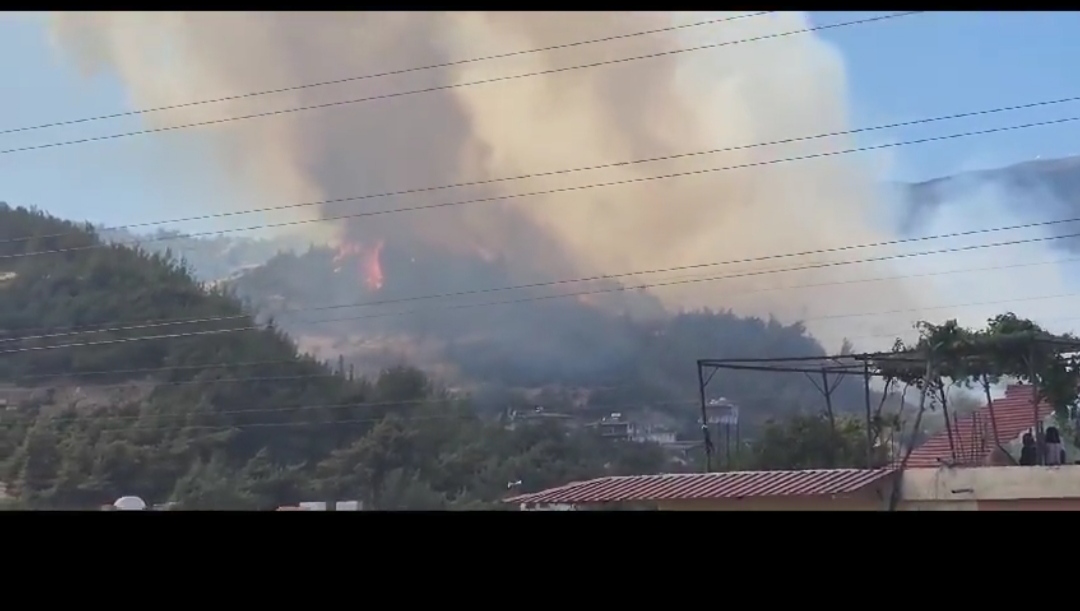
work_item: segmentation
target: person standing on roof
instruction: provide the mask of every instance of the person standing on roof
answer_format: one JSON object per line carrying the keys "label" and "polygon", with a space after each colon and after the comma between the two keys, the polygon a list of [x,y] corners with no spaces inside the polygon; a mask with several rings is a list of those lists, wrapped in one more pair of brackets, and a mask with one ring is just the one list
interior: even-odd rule
{"label": "person standing on roof", "polygon": [[1046,429],[1045,438],[1045,465],[1062,465],[1066,463],[1066,453],[1062,444],[1059,430],[1055,427],[1051,426]]}
{"label": "person standing on roof", "polygon": [[1019,463],[1022,466],[1034,466],[1038,464],[1038,454],[1037,447],[1035,443],[1034,437],[1029,431],[1022,436],[1022,445]]}

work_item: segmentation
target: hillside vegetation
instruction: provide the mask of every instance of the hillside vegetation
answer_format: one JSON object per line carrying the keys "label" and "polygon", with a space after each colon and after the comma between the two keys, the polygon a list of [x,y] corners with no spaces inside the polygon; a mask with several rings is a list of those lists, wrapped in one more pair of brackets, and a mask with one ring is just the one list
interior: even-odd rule
{"label": "hillside vegetation", "polygon": [[[282,328],[303,345],[308,338],[332,337],[338,339],[334,348],[350,363],[365,366],[359,347],[373,337],[394,338],[396,346],[424,346],[426,361],[456,372],[453,384],[482,389],[482,408],[500,408],[518,395],[542,393],[546,407],[584,411],[595,417],[615,411],[643,420],[657,420],[694,439],[699,438],[699,412],[695,361],[700,358],[751,358],[825,356],[827,351],[800,323],[784,324],[774,319],[739,316],[723,309],[637,317],[557,294],[561,287],[532,287],[478,296],[472,301],[438,299],[415,305],[407,300],[454,290],[415,282],[417,275],[435,277],[440,267],[475,266],[475,273],[461,275],[457,291],[512,287],[517,283],[478,261],[412,261],[408,253],[396,254],[388,247],[383,259],[387,285],[373,295],[347,273],[336,273],[331,250],[324,248],[279,255],[265,265],[240,275],[230,286],[256,309],[273,315]],[[803,375],[721,370],[714,378],[709,391],[739,403],[747,426],[762,424],[766,419],[822,407],[822,397]],[[842,381],[834,398],[838,411],[862,413],[863,395],[860,382],[852,379]],[[405,300],[403,304],[381,307],[346,308],[342,305]],[[418,360],[406,348],[386,360]],[[482,306],[497,300],[519,300],[509,306]],[[588,393],[588,403],[581,405],[581,391]]]}
{"label": "hillside vegetation", "polygon": [[[654,472],[668,467],[659,448],[650,445],[607,443],[584,432],[568,434],[544,425],[511,431],[477,418],[468,404],[447,398],[420,371],[400,366],[372,380],[351,379],[299,353],[290,338],[271,325],[257,325],[237,300],[221,291],[206,290],[167,253],[150,254],[120,246],[103,245],[91,229],[29,210],[0,205],[0,332],[0,388],[13,397],[0,414],[0,483],[26,507],[89,508],[124,495],[138,495],[153,503],[173,501],[190,508],[264,508],[307,500],[360,499],[373,508],[485,507],[505,495],[511,482],[524,492],[602,474]],[[66,398],[108,388],[129,391],[90,406]]]}
{"label": "hillside vegetation", "polygon": [[[658,307],[643,293],[632,308],[649,316],[630,318],[618,315],[619,308],[595,309],[574,299],[545,299],[554,290],[531,289],[480,296],[359,309],[337,308],[342,305],[529,283],[501,273],[500,267],[457,256],[388,244],[384,256],[388,284],[376,295],[364,294],[361,283],[336,274],[335,254],[326,248],[308,248],[297,238],[261,240],[233,237],[182,239],[163,231],[145,247],[159,252],[176,245],[204,281],[232,275],[235,291],[261,313],[332,306],[332,313],[278,314],[278,323],[305,349],[324,348],[326,356],[336,359],[339,353],[363,372],[402,362],[419,363],[448,383],[471,389],[480,408],[500,409],[511,403],[522,407],[542,397],[544,405],[558,409],[578,404],[585,393],[592,416],[615,410],[647,418],[654,416],[688,436],[696,437],[695,358],[803,356],[826,353],[802,326],[739,316],[727,311],[693,312],[671,316],[655,314]],[[1026,201],[1026,209],[1040,219],[1068,217],[1077,211],[1075,194],[1080,183],[1080,160],[1072,158],[1034,161],[916,184],[898,184],[905,206],[899,229],[914,236],[930,231],[919,225],[939,210],[963,204],[965,198],[992,186],[996,196]],[[742,405],[744,417],[755,421],[821,407],[820,395],[801,375],[719,374],[710,388]],[[835,400],[838,410],[861,412],[863,397],[858,381],[848,380],[838,389]],[[521,299],[542,298],[533,303],[503,307],[457,308],[462,303]],[[408,316],[382,315],[390,310],[432,310]],[[1076,239],[1053,241],[1057,248],[1075,248]],[[1057,225],[1046,231],[1069,232],[1068,225]],[[339,322],[327,323],[320,318],[338,318]]]}
{"label": "hillside vegetation", "polygon": [[[442,391],[419,369],[399,365],[367,380],[300,354],[292,339],[271,322],[256,322],[240,301],[221,289],[207,289],[167,252],[149,253],[101,242],[92,229],[34,211],[0,205],[0,507],[90,509],[128,494],[189,509],[260,509],[309,500],[360,500],[373,509],[476,509],[500,507],[505,496],[600,476],[698,469],[700,465],[675,462],[658,445],[603,439],[588,430],[568,431],[550,423],[507,429],[470,402]],[[513,371],[527,362],[511,360],[497,333],[454,353],[476,374],[509,381],[598,381],[590,403],[597,409],[666,408],[696,433],[692,364],[695,356],[765,356],[825,353],[802,327],[719,312],[688,313],[645,324],[620,316],[602,318],[572,301],[543,315],[566,321],[588,311],[590,324],[570,328],[615,333],[607,345],[593,346],[602,335],[570,341],[554,328],[544,349],[573,358],[595,359],[617,345],[626,351],[585,377],[573,367]],[[840,414],[835,424],[824,416],[815,390],[798,378],[748,373],[716,376],[718,391],[750,408],[746,436],[725,468],[796,468],[865,465],[866,438],[858,423]],[[837,408],[860,406],[857,384],[836,394]],[[512,325],[512,318],[487,317],[493,331]],[[428,334],[448,328],[430,324]]]}

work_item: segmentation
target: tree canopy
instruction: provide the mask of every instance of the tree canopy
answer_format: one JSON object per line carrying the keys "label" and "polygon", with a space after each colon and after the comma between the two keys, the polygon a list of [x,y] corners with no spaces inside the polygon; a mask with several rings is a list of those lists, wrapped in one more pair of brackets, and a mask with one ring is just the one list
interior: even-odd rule
{"label": "tree canopy", "polygon": [[1036,323],[1009,312],[990,318],[983,329],[971,329],[960,326],[956,320],[949,320],[939,325],[923,322],[918,323],[919,338],[909,346],[898,339],[891,353],[876,356],[873,360],[875,368],[885,378],[922,388],[928,384],[930,392],[942,390],[944,382],[986,388],[1003,380],[1016,380],[1035,388],[1035,400],[1048,402],[1060,416],[1067,417],[1080,396],[1080,339],[1070,333],[1056,334],[1044,329]]}
{"label": "tree canopy", "polygon": [[228,292],[206,289],[171,255],[102,244],[92,230],[27,209],[0,207],[0,271],[7,280],[0,287],[0,399],[0,483],[20,507],[87,508],[135,494],[151,503],[174,502],[188,508],[266,508],[308,500],[360,500],[375,508],[469,508],[490,506],[513,490],[527,492],[581,478],[668,470],[668,457],[654,444],[610,443],[589,430],[569,431],[538,425],[511,430],[480,418],[466,400],[452,397],[434,386],[423,372],[407,367],[391,367],[372,379],[355,378],[299,353],[293,342],[273,324],[259,323]]}

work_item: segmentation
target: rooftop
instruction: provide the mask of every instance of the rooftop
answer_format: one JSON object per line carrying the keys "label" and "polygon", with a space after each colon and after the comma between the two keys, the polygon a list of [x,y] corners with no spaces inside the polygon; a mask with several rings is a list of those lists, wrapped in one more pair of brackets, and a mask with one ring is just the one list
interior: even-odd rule
{"label": "rooftop", "polygon": [[751,471],[607,477],[574,483],[536,493],[520,495],[506,499],[508,503],[531,504],[564,504],[691,499],[731,499],[751,497],[798,497],[847,494],[857,491],[888,476],[894,470],[832,469],[828,470],[783,471]]}
{"label": "rooftop", "polygon": [[[896,469],[818,469],[798,471],[751,471],[607,477],[577,482],[535,493],[520,495],[506,499],[507,503],[552,505],[646,501],[667,501],[684,499],[711,500],[757,497],[807,497],[851,494],[878,482],[895,473]],[[984,465],[995,448],[993,421],[1002,445],[1010,444],[1033,426],[1032,390],[1030,386],[1015,385],[1007,387],[1005,396],[993,401],[993,420],[988,405],[952,422],[953,451],[951,451],[948,431],[942,431],[931,437],[911,454],[907,467],[911,469],[936,468],[944,464]],[[1049,405],[1039,404],[1038,419],[1046,419],[1053,411]]]}
{"label": "rooftop", "polygon": [[[986,464],[992,452],[996,449],[993,422],[996,422],[997,436],[1003,446],[1011,443],[1033,427],[1032,387],[1024,385],[1007,386],[1005,397],[993,401],[993,418],[991,418],[990,406],[986,405],[951,423],[954,453],[950,448],[948,429],[939,431],[913,451],[907,463],[907,468],[936,468],[945,464],[957,464],[978,465]],[[1037,417],[1042,421],[1054,411],[1048,404],[1040,403]]]}

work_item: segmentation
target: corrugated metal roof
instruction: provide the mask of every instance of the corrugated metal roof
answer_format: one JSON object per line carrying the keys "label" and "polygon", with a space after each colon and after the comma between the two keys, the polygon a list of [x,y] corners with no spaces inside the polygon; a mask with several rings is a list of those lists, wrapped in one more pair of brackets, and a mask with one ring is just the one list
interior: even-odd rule
{"label": "corrugated metal roof", "polygon": [[[944,464],[985,464],[996,446],[989,406],[985,406],[957,420],[952,426],[955,457],[950,449],[948,430],[941,430],[913,451],[907,463],[907,468],[936,468]],[[1033,426],[1032,386],[1026,385],[1014,385],[1007,388],[1005,397],[993,401],[993,420],[997,426],[998,437],[1003,445],[1014,441]],[[1039,407],[1039,420],[1047,418],[1054,410],[1043,402]]]}
{"label": "corrugated metal roof", "polygon": [[770,496],[814,496],[852,493],[889,475],[893,470],[834,469],[829,470],[733,472],[609,477],[574,483],[540,492],[516,496],[505,500],[511,503],[567,504],[688,499],[726,499]]}

